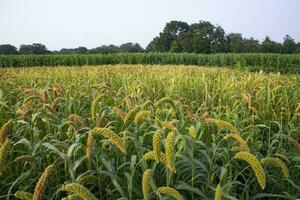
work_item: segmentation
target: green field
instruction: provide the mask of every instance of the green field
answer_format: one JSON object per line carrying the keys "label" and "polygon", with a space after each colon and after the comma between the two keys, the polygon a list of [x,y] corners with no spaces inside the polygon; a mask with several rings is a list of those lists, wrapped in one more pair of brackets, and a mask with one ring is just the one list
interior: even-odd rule
{"label": "green field", "polygon": [[[188,64],[201,65],[201,63],[181,63],[186,57],[182,56],[172,65],[113,65],[73,67],[42,67],[0,68],[0,154],[0,199],[53,199],[102,199],[107,200],[168,199],[186,200],[211,199],[298,199],[300,195],[300,75],[286,75],[278,73],[252,72],[229,68],[186,66],[179,64]],[[48,63],[55,60],[45,56],[22,57],[5,57],[1,57],[2,67],[15,66],[32,66],[49,58]],[[288,68],[297,71],[300,63],[299,55],[285,56]],[[283,71],[287,69],[265,64],[266,60],[259,65],[253,65],[253,70]],[[87,57],[77,55],[79,60],[73,59],[65,65],[74,65],[75,60],[85,66],[88,60],[81,61]],[[240,59],[235,67],[244,66]],[[275,59],[278,66],[283,57]],[[257,59],[257,63],[271,55]],[[279,68],[284,70],[267,70],[269,66],[273,69]],[[220,66],[212,61],[211,66]],[[98,65],[95,54],[95,61],[94,65]],[[12,64],[3,64],[5,60]],[[40,66],[48,65],[43,62]]]}
{"label": "green field", "polygon": [[208,66],[212,66],[236,68],[251,71],[279,72],[286,73],[300,73],[300,54],[281,54],[259,53],[251,53],[237,54],[233,53],[207,54],[185,53],[153,53],[149,52],[147,53],[121,53],[99,54],[59,54],[37,55],[0,55],[0,67],[20,67],[43,66],[76,66],[105,65],[112,64],[110,65],[123,64],[142,64],[146,65],[150,64],[169,65],[187,65]]}

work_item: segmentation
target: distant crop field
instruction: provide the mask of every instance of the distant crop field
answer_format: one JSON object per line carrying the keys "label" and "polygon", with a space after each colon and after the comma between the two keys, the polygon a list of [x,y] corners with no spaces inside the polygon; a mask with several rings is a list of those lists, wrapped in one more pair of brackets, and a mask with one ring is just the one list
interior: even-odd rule
{"label": "distant crop field", "polygon": [[20,67],[43,66],[85,66],[125,64],[164,65],[186,65],[209,66],[228,67],[242,69],[248,71],[280,72],[283,73],[300,73],[300,54],[279,54],[257,53],[247,53],[239,54],[231,53],[209,54],[183,53],[153,53],[149,52],[147,53],[120,53],[98,54],[59,54],[37,55],[0,55],[0,67]]}
{"label": "distant crop field", "polygon": [[[298,199],[300,195],[300,75],[283,75],[279,73],[250,72],[226,68],[188,66],[180,65],[179,61],[176,65],[111,65],[72,67],[40,67],[0,68],[0,169],[0,199],[77,199],[81,200],[102,199],[112,200],[163,199],[189,200],[208,199]],[[31,57],[28,62],[39,63],[38,58],[52,60],[51,56],[47,57]],[[10,58],[12,63],[20,61],[18,56]],[[79,62],[85,56],[79,56]],[[24,57],[23,64],[28,57]]]}

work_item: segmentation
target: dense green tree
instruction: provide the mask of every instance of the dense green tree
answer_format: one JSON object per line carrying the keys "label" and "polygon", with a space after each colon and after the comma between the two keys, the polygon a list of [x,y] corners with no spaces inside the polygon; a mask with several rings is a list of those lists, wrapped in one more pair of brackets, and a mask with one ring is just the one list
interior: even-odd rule
{"label": "dense green tree", "polygon": [[175,43],[174,41],[173,48],[174,49],[175,49],[174,47],[178,48],[177,49],[177,51],[172,50],[174,51],[172,52],[193,52],[193,47],[191,46],[191,42],[193,35],[191,32],[184,32],[186,33],[182,33],[177,39]]}
{"label": "dense green tree", "polygon": [[19,51],[20,54],[46,54],[51,52],[49,51],[48,51],[45,45],[38,43],[34,43],[31,45],[21,45]]}
{"label": "dense green tree", "polygon": [[296,44],[293,38],[288,35],[287,34],[284,38],[283,46],[282,49],[282,53],[286,53],[290,54],[295,52],[296,50]]}
{"label": "dense green tree", "polygon": [[231,33],[227,35],[221,26],[216,26],[207,21],[202,21],[189,25],[187,23],[179,21],[172,21],[167,23],[162,32],[150,42],[146,49],[147,51],[168,52],[183,52],[206,53],[216,53],[223,52],[244,53],[248,52],[252,53],[256,52],[275,53],[291,53],[300,51],[298,46],[290,36],[286,36],[283,44],[273,41],[267,36],[262,43],[254,38],[245,38],[239,33]]}
{"label": "dense green tree", "polygon": [[270,37],[267,36],[262,43],[262,51],[265,53],[281,53],[282,47],[282,45],[281,44],[271,40]]}
{"label": "dense green tree", "polygon": [[214,28],[214,32],[212,36],[211,45],[211,53],[216,53],[225,52],[226,48],[226,36],[225,32],[221,26],[218,26]]}
{"label": "dense green tree", "polygon": [[178,44],[172,42],[177,39],[182,34],[188,32],[189,28],[189,26],[186,22],[176,21],[172,21],[168,23],[167,23],[163,31],[163,32],[160,33],[159,36],[154,38],[149,44],[146,49],[148,51],[157,51],[159,52],[170,51],[172,47],[173,50],[180,48],[179,46],[173,46]]}
{"label": "dense green tree", "polygon": [[227,50],[228,52],[241,53],[245,51],[245,45],[244,40],[242,36],[242,34],[238,33],[230,33],[229,35],[228,33],[226,40],[227,40],[226,43]]}
{"label": "dense green tree", "polygon": [[243,44],[244,42],[244,52],[254,53],[254,52],[258,53],[256,52],[261,52],[261,47],[262,49],[260,42],[257,40],[251,37],[250,39],[245,38]]}
{"label": "dense green tree", "polygon": [[59,51],[59,53],[66,54],[82,54],[87,53],[88,49],[85,47],[79,47],[77,48],[72,48],[74,49],[70,48],[71,49],[64,48]]}
{"label": "dense green tree", "polygon": [[191,41],[190,45],[192,46],[192,52],[197,53],[210,53],[211,51],[211,43],[213,38],[214,32],[214,26],[209,22],[203,21],[201,21],[198,23],[191,24],[190,29],[191,30],[189,30],[192,35]]}
{"label": "dense green tree", "polygon": [[16,47],[9,44],[2,44],[4,45],[0,45],[0,54],[8,55],[13,54],[17,54],[18,52]]}
{"label": "dense green tree", "polygon": [[119,51],[119,47],[114,45],[102,45],[102,46],[94,48],[89,50],[88,53],[97,53],[101,54],[100,53],[104,54],[111,53],[117,53]]}
{"label": "dense green tree", "polygon": [[120,44],[119,51],[122,52],[142,52],[145,50],[139,45],[141,44],[135,43],[127,42],[129,43],[125,43],[121,45]]}
{"label": "dense green tree", "polygon": [[201,21],[197,23],[191,24],[190,27],[187,23],[178,21],[172,21],[167,23],[163,31],[159,35],[151,41],[147,48],[148,51],[155,51],[162,52],[166,51],[177,52],[184,52],[207,53],[212,53],[221,52],[225,50],[225,31],[219,26],[215,26],[209,22],[205,21]]}

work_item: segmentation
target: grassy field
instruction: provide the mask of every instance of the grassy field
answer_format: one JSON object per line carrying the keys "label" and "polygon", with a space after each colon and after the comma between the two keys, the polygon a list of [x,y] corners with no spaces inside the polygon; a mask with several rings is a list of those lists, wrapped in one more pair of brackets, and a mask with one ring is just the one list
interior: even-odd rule
{"label": "grassy field", "polygon": [[0,147],[0,199],[85,199],[109,199],[113,200],[162,199],[192,200],[203,199],[296,199],[300,197],[300,75],[283,75],[279,73],[247,72],[234,69],[191,66],[105,65],[101,66],[67,67],[0,68]]}

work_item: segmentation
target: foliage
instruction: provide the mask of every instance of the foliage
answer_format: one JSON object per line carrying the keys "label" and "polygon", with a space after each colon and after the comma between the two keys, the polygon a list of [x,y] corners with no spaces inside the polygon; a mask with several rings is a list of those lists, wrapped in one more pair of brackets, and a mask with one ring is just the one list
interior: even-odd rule
{"label": "foliage", "polygon": [[[0,69],[5,78],[0,80],[0,134],[7,139],[0,146],[1,171],[0,178],[0,198],[9,200],[14,198],[32,199],[32,195],[37,199],[101,199],[105,200],[166,199],[172,198],[189,200],[204,199],[297,199],[300,195],[300,154],[299,150],[300,112],[300,75],[287,75],[246,72],[235,69],[205,68],[189,66],[146,66],[110,65],[98,67],[59,67],[11,68]],[[270,158],[281,165],[268,165]],[[240,152],[242,147],[250,152]],[[176,170],[169,169],[171,164]]]}
{"label": "foliage", "polygon": [[0,45],[0,56],[1,54],[5,55],[18,54],[17,48],[11,45],[7,44],[2,44],[4,45]]}
{"label": "foliage", "polygon": [[167,23],[163,31],[147,46],[147,51],[152,51],[163,52],[167,51],[176,52],[182,52],[205,53],[211,53],[224,52],[225,48],[225,31],[219,26],[215,26],[210,23],[211,22],[203,21],[189,25],[185,22],[177,21],[172,21]]}
{"label": "foliage", "polygon": [[21,45],[19,50],[19,54],[47,54],[51,52],[49,51],[48,51],[45,45],[38,43],[34,43],[31,45]]}
{"label": "foliage", "polygon": [[300,72],[300,54],[289,55],[269,54],[210,54],[176,53],[118,53],[116,54],[98,54],[92,55],[88,54],[82,55],[69,54],[65,55],[34,55],[0,56],[0,67],[14,67],[47,66],[71,66],[94,65],[117,64],[177,64],[207,66],[214,66],[240,68],[252,71],[257,71],[261,70],[287,73],[288,72],[292,73],[296,72]]}

